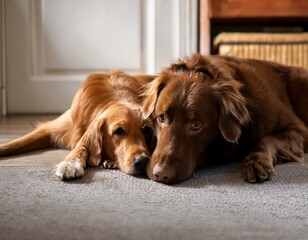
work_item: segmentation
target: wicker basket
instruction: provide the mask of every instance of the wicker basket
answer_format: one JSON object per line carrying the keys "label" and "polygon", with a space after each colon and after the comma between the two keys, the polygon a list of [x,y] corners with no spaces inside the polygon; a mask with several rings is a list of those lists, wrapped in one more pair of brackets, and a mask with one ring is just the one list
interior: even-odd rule
{"label": "wicker basket", "polygon": [[221,33],[214,39],[214,45],[219,48],[219,54],[234,56],[245,58],[250,58],[273,61],[288,65],[304,67],[304,68],[308,69],[308,33],[288,33],[284,34],[268,33]]}

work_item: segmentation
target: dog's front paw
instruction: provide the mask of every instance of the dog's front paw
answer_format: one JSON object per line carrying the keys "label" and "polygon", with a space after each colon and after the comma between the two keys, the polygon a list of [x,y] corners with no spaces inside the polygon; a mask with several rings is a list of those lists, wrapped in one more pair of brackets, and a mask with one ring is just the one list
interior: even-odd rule
{"label": "dog's front paw", "polygon": [[116,162],[111,160],[104,160],[101,166],[104,168],[109,169],[114,169],[118,168],[118,166]]}
{"label": "dog's front paw", "polygon": [[63,180],[76,178],[81,177],[84,175],[84,168],[80,162],[76,161],[70,161],[64,160],[56,166],[56,175]]}
{"label": "dog's front paw", "polygon": [[271,178],[275,172],[273,164],[273,160],[266,154],[262,152],[254,152],[250,154],[244,159],[242,171],[242,176],[246,182],[252,183],[263,182],[271,179]]}

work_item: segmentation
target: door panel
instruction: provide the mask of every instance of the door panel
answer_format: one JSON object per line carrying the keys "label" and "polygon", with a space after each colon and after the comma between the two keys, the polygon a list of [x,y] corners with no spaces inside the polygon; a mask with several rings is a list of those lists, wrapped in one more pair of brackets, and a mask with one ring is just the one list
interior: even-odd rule
{"label": "door panel", "polygon": [[141,39],[140,18],[141,14],[140,0],[132,0],[128,1],[118,0],[109,1],[93,0],[88,1],[78,0],[27,1],[23,0],[6,0],[7,46],[8,113],[39,112],[61,112],[69,107],[74,94],[87,74],[98,71],[107,71],[111,68],[117,68],[131,71],[142,72],[141,65]]}
{"label": "door panel", "polygon": [[[54,0],[50,1],[45,1],[37,13],[33,15],[42,27],[38,32],[37,40],[41,41],[43,69],[52,70],[108,69],[113,67],[139,70],[141,68],[140,63],[140,55],[141,31],[140,27],[141,23],[140,0],[127,1],[119,0],[106,1],[96,0],[87,1],[81,0]],[[40,19],[37,18],[41,12],[43,13]]]}

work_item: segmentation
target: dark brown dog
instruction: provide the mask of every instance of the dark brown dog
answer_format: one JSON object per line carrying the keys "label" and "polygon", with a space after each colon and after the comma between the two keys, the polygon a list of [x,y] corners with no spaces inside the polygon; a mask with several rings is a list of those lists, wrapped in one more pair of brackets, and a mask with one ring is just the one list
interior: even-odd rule
{"label": "dark brown dog", "polygon": [[140,97],[140,91],[142,86],[154,78],[153,76],[130,76],[121,72],[113,72],[110,74],[93,74],[88,77],[83,85],[74,98],[71,108],[56,119],[39,125],[35,130],[26,135],[7,143],[0,144],[0,156],[7,156],[35,149],[50,147],[56,147],[72,149],[72,150],[65,160],[58,164],[56,170],[56,175],[63,179],[70,179],[83,176],[86,165],[91,166],[98,166],[103,159],[103,165],[108,168],[112,168],[116,167],[126,173],[135,175],[143,173],[149,160],[149,153],[143,132],[145,123],[141,118],[141,108],[142,100]]}
{"label": "dark brown dog", "polygon": [[308,71],[300,68],[284,66],[270,62],[253,60],[246,60],[221,56],[203,56],[196,54],[191,57],[181,60],[162,71],[155,80],[148,85],[145,93],[146,97],[143,108],[144,118],[151,118],[155,124],[155,131],[158,142],[147,169],[148,176],[153,180],[170,184],[179,182],[189,177],[195,168],[206,164],[229,161],[237,159],[243,160],[243,169],[242,173],[244,180],[252,183],[265,181],[270,179],[274,172],[274,165],[279,161],[300,161],[304,155],[304,148],[307,152],[308,96]]}

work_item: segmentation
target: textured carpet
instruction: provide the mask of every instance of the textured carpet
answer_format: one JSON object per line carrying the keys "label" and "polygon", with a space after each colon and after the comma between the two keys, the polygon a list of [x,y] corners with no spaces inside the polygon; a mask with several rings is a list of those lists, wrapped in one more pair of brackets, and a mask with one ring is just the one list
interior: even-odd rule
{"label": "textured carpet", "polygon": [[55,177],[51,167],[0,167],[0,239],[32,239],[101,239],[115,240],[126,239],[160,239],[173,240],[190,239],[195,240],[228,239],[252,239],[291,240],[308,239],[308,165],[292,164],[277,165],[277,174],[272,181],[254,185],[242,182],[239,172],[240,164],[236,163],[222,166],[217,166],[197,171],[192,178],[180,184],[171,186],[161,184],[147,179],[132,177],[115,170],[109,170],[94,168],[88,170],[85,177],[75,181],[63,182]]}

